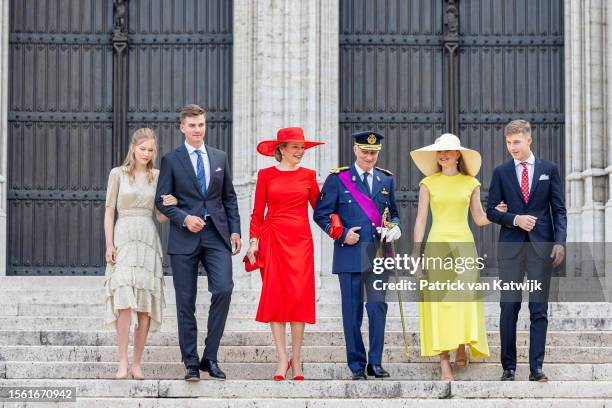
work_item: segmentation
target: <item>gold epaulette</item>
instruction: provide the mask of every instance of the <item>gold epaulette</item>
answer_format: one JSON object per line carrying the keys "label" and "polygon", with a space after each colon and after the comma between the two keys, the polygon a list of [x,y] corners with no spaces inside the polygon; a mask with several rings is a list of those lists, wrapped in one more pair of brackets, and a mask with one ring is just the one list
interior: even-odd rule
{"label": "gold epaulette", "polygon": [[333,168],[330,171],[330,173],[335,174],[337,174],[341,172],[349,169],[349,166],[343,166],[345,167]]}
{"label": "gold epaulette", "polygon": [[392,172],[386,169],[378,167],[374,167],[377,169],[387,174],[388,175],[392,176],[393,174]]}

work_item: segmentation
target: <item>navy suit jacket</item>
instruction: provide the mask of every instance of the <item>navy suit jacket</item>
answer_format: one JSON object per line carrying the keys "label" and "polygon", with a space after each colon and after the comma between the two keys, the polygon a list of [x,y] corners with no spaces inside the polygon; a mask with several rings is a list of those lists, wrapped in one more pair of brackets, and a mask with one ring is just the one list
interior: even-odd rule
{"label": "navy suit jacket", "polygon": [[[493,173],[489,191],[487,206],[487,216],[491,221],[501,225],[499,236],[498,259],[506,259],[514,257],[528,237],[537,253],[543,258],[549,258],[551,249],[554,244],[565,244],[567,223],[566,210],[564,202],[564,189],[557,165],[552,162],[536,158],[532,182],[527,205],[523,200],[514,162],[511,160],[495,168]],[[518,226],[513,226],[513,222],[516,215],[531,215],[537,217],[536,225],[529,233]],[[498,211],[494,208],[502,200],[509,206],[506,213]]]}
{"label": "navy suit jacket", "polygon": [[[342,236],[334,242],[334,249],[332,273],[350,272],[355,273],[365,272],[371,269],[380,237],[370,220],[345,187],[337,174],[332,173],[327,178],[322,188],[313,216],[314,220],[325,232],[329,234],[330,216],[333,212],[339,215],[344,229]],[[372,199],[382,216],[385,208],[389,208],[390,220],[399,226],[400,221],[394,194],[394,184],[393,177],[385,172],[375,168],[373,174]],[[357,232],[361,235],[358,243],[354,245],[345,245],[344,241],[350,228],[357,226],[362,228]],[[351,180],[355,179],[356,188],[367,195],[365,187],[361,181],[354,164],[349,169],[341,171],[350,171]]]}
{"label": "navy suit jacket", "polygon": [[[168,245],[168,254],[190,254],[196,251],[200,241],[199,234],[193,233],[183,226],[186,215],[204,216],[204,204],[215,226],[225,243],[231,251],[230,234],[235,233],[240,234],[240,222],[237,199],[232,182],[227,156],[225,152],[205,145],[210,164],[210,179],[206,197],[201,193],[194,170],[185,145],[181,144],[177,149],[165,155],[162,159],[156,194],[156,208],[171,220]],[[178,199],[178,204],[174,206],[163,206],[161,195],[171,194]]]}

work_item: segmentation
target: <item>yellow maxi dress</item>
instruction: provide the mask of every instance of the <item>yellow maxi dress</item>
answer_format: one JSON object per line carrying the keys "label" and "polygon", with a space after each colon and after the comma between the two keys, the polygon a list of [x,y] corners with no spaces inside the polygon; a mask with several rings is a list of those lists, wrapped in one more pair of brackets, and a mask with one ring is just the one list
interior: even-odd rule
{"label": "yellow maxi dress", "polygon": [[[477,293],[457,292],[438,292],[432,293],[424,289],[419,306],[421,355],[426,356],[433,356],[445,351],[455,351],[460,344],[468,344],[472,357],[479,358],[489,357],[484,314],[484,306]],[[425,257],[439,257],[445,259],[449,257],[456,261],[457,257],[476,258],[477,254],[473,236],[468,223],[468,215],[471,196],[474,189],[481,185],[475,177],[462,174],[447,176],[439,172],[423,179],[420,184],[426,185],[429,191],[432,217],[432,224],[427,240],[424,253]],[[430,263],[430,269],[424,269],[423,279],[445,281],[458,279],[465,282],[479,282],[479,271],[476,266],[470,269],[461,268],[461,273],[457,274],[455,269],[449,270]],[[446,301],[449,297],[453,301]]]}

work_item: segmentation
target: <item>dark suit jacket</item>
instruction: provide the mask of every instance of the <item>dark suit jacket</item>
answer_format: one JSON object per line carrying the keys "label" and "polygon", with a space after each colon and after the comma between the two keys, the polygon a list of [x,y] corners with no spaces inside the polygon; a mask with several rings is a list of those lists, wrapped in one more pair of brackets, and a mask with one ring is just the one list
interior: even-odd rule
{"label": "dark suit jacket", "polygon": [[[552,162],[536,158],[532,183],[527,204],[523,201],[513,159],[495,168],[493,174],[489,191],[487,206],[487,216],[491,221],[501,225],[499,237],[498,258],[505,259],[514,257],[517,253],[527,236],[537,252],[543,258],[549,257],[552,244],[565,244],[567,223],[566,210],[564,202],[564,189],[557,165]],[[537,217],[536,225],[529,233],[517,226],[512,226],[515,215],[531,215]],[[504,213],[496,210],[495,206],[502,200],[508,205],[508,212]],[[512,243],[505,246],[501,243]]]}
{"label": "dark suit jacket", "polygon": [[[210,163],[210,181],[205,198],[199,188],[195,172],[192,165],[185,145],[181,144],[177,149],[165,155],[162,159],[156,194],[156,208],[171,220],[168,247],[168,254],[189,254],[195,251],[200,241],[199,235],[189,231],[183,224],[187,215],[203,216],[205,204],[215,226],[227,246],[231,249],[230,234],[235,233],[240,234],[240,221],[236,196],[232,182],[227,156],[225,152],[205,145]],[[171,194],[177,198],[178,202],[177,206],[163,206],[161,197],[164,194]]]}

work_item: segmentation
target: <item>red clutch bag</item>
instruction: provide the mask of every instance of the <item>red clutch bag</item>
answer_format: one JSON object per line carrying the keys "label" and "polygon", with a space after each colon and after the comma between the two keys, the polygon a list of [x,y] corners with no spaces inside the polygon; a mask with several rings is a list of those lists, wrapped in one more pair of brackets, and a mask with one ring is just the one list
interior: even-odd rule
{"label": "red clutch bag", "polygon": [[247,272],[251,272],[264,266],[263,265],[263,264],[259,258],[259,252],[256,252],[256,259],[255,263],[251,263],[249,260],[248,256],[245,255],[243,259],[245,270]]}
{"label": "red clutch bag", "polygon": [[339,239],[342,235],[343,231],[343,228],[341,220],[339,216],[339,215],[334,213],[330,215],[330,227],[329,234],[332,239],[335,240]]}

